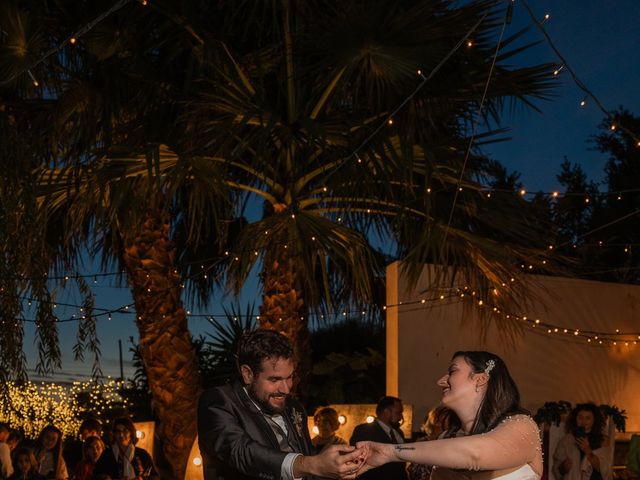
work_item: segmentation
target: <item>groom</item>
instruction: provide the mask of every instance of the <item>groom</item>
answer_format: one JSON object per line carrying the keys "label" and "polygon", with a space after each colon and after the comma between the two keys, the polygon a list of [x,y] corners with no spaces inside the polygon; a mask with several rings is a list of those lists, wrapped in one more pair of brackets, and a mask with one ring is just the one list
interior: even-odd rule
{"label": "groom", "polygon": [[313,456],[307,424],[307,416],[300,404],[290,397],[294,369],[291,344],[285,336],[272,330],[259,329],[243,335],[238,348],[238,364],[241,381],[212,389],[201,395],[198,411],[198,425],[199,445],[203,460],[205,480],[229,480],[257,478],[268,480],[290,480],[313,476],[334,478],[343,477],[352,477],[358,467],[354,462],[359,455],[352,447],[341,445],[332,446]]}

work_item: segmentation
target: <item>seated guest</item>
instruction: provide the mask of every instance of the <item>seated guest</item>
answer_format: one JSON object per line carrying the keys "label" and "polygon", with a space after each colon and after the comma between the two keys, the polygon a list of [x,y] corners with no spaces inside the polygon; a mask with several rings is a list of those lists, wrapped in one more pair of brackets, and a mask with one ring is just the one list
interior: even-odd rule
{"label": "seated guest", "polygon": [[6,442],[9,447],[10,451],[13,452],[18,446],[23,441],[24,437],[18,430],[12,429],[10,432]]}
{"label": "seated guest", "polygon": [[7,478],[13,473],[13,469],[10,452],[10,446],[5,442],[9,439],[10,430],[7,424],[3,423],[0,423],[0,478]]}
{"label": "seated guest", "polygon": [[37,440],[35,456],[39,466],[37,471],[47,479],[62,480],[68,480],[68,475],[67,468],[62,453],[62,432],[56,427],[52,425],[48,425],[41,431]]}
{"label": "seated guest", "polygon": [[105,449],[105,445],[101,438],[96,436],[90,436],[85,440],[83,448],[83,458],[76,466],[74,474],[74,480],[91,480],[93,476],[93,472],[96,464]]}
{"label": "seated guest", "polygon": [[27,447],[20,447],[15,450],[13,457],[14,472],[12,476],[8,477],[11,480],[45,480],[45,477],[38,473],[38,463],[32,450]]}
{"label": "seated guest", "polygon": [[160,478],[156,470],[151,457],[144,449],[135,447],[137,440],[135,426],[129,418],[122,417],[114,420],[112,428],[112,442],[100,457],[97,462],[94,469],[94,477],[105,474],[115,480],[125,480],[156,479]]}
{"label": "seated guest", "polygon": [[78,432],[78,438],[71,439],[67,442],[65,442],[63,454],[67,467],[69,471],[75,471],[77,465],[83,457],[84,443],[90,436],[101,437],[102,431],[102,427],[100,421],[94,418],[86,419],[81,423]]}
{"label": "seated guest", "polygon": [[327,445],[347,445],[346,440],[336,435],[336,431],[339,429],[340,425],[337,411],[330,407],[323,407],[318,409],[314,415],[314,423],[318,430],[318,435],[311,440],[312,444],[318,453]]}

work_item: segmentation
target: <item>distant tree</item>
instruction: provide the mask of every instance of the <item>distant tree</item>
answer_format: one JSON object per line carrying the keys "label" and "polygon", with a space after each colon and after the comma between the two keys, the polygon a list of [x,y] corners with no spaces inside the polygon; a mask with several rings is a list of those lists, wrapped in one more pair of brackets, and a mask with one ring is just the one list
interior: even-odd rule
{"label": "distant tree", "polygon": [[573,165],[566,156],[560,167],[562,171],[557,175],[557,179],[564,188],[564,193],[556,202],[553,211],[553,219],[558,228],[558,237],[552,242],[557,245],[567,245],[562,249],[566,252],[570,252],[574,249],[573,245],[581,242],[582,236],[591,229],[593,211],[597,209],[600,201],[597,184],[588,180],[586,174],[580,165],[573,163]]}
{"label": "distant tree", "polygon": [[328,324],[312,330],[311,339],[313,369],[309,382],[310,389],[308,410],[312,411],[315,406],[336,403],[374,403],[385,393],[386,377],[385,361],[386,357],[385,332],[384,326],[379,322],[364,322],[356,317],[344,321]]}
{"label": "distant tree", "polygon": [[615,124],[623,125],[625,129],[611,129],[611,120],[607,118],[599,126],[601,133],[591,136],[594,149],[608,155],[605,171],[606,176],[605,181],[608,188],[607,195],[603,196],[601,209],[593,212],[592,229],[603,227],[589,236],[589,243],[593,245],[593,262],[590,270],[600,279],[630,283],[640,283],[640,230],[638,224],[640,217],[640,151],[637,138],[633,138],[628,132],[640,133],[640,117],[621,107],[613,115]]}

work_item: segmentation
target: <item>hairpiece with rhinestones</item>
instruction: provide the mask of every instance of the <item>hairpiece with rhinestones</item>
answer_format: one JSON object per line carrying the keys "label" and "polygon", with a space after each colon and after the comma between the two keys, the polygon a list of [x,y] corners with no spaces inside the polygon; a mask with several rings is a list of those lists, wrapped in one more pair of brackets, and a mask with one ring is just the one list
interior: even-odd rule
{"label": "hairpiece with rhinestones", "polygon": [[485,372],[488,376],[489,375],[491,371],[495,366],[495,360],[491,359],[486,362],[486,366],[484,370],[484,374]]}

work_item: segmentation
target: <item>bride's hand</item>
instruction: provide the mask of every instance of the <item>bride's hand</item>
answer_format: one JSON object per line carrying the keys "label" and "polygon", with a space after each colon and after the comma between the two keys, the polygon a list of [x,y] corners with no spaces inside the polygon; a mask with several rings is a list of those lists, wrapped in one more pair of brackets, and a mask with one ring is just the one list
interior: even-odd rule
{"label": "bride's hand", "polygon": [[394,449],[395,444],[387,444],[368,441],[363,441],[361,442],[357,442],[356,446],[362,453],[362,458],[360,466],[358,470],[358,475],[359,475],[371,469],[385,464],[392,461],[397,460]]}

